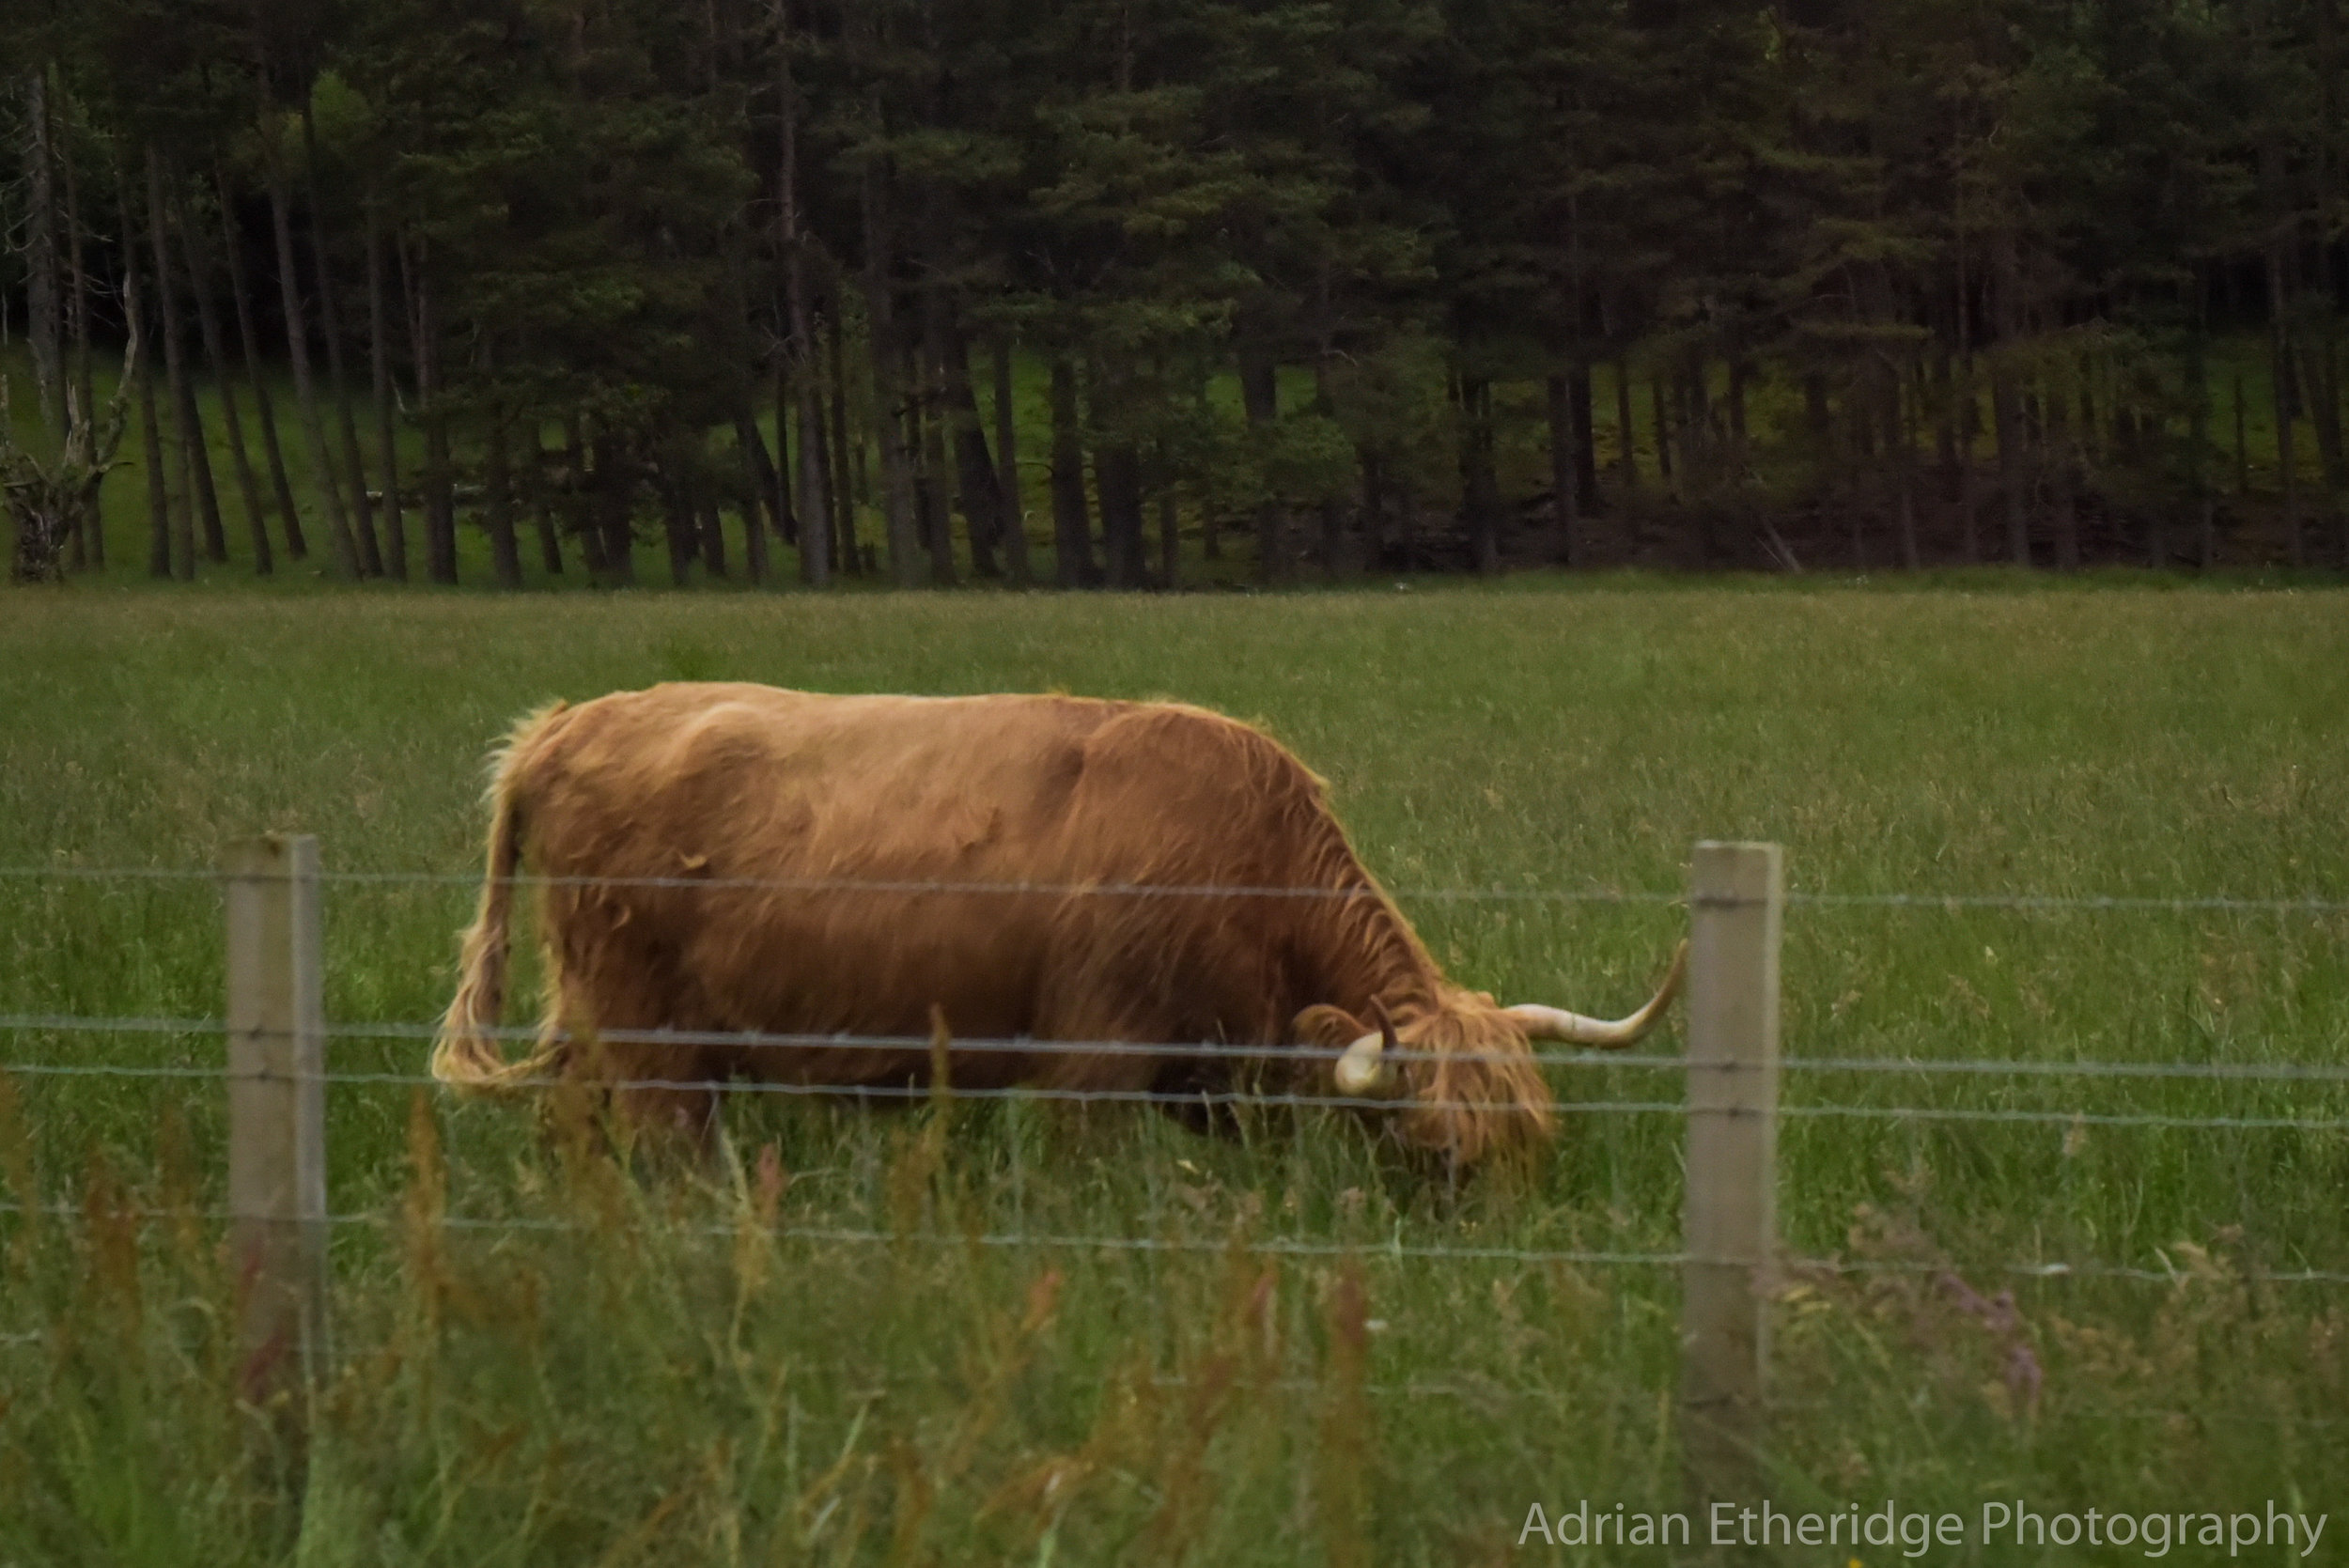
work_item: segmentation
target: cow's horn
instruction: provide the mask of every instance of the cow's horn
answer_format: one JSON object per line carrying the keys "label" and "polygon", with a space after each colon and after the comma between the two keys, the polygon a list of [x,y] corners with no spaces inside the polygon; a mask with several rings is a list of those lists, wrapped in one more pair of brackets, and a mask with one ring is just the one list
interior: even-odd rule
{"label": "cow's horn", "polygon": [[1390,1096],[1400,1089],[1388,1051],[1398,1048],[1393,1026],[1383,1005],[1374,1000],[1372,1005],[1380,1025],[1377,1033],[1367,1033],[1353,1041],[1339,1058],[1334,1070],[1335,1086],[1342,1096],[1362,1098]]}
{"label": "cow's horn", "polygon": [[1684,939],[1675,951],[1664,981],[1648,1002],[1633,1014],[1616,1020],[1595,1019],[1560,1009],[1532,1003],[1508,1006],[1506,1013],[1524,1027],[1530,1038],[1607,1048],[1621,1048],[1632,1045],[1646,1033],[1677,994],[1683,979],[1688,945]]}

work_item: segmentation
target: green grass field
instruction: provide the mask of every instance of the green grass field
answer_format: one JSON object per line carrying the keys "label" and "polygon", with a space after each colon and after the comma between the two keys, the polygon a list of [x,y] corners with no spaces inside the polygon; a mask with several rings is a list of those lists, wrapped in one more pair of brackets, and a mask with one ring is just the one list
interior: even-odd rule
{"label": "green grass field", "polygon": [[[1681,1507],[1672,1409],[1678,1283],[1672,1268],[1420,1255],[1424,1249],[1676,1250],[1682,1126],[1676,1115],[1574,1109],[1680,1097],[1671,1074],[1579,1064],[1551,1072],[1568,1113],[1553,1157],[1458,1181],[1414,1167],[1342,1116],[1266,1117],[1210,1140],[1142,1111],[1023,1104],[880,1114],[740,1095],[718,1167],[630,1172],[517,1106],[453,1103],[397,1083],[334,1086],[330,1105],[337,1368],[307,1414],[307,1447],[241,1406],[218,1225],[135,1214],[222,1203],[222,1093],[207,1080],[0,1076],[0,1175],[16,1205],[0,1231],[0,1563],[1484,1562],[1511,1559],[1527,1507]],[[1472,890],[1677,892],[1699,837],[1776,838],[1801,893],[2349,899],[2349,597],[2339,593],[1561,590],[1269,598],[623,596],[557,598],[16,592],[0,596],[0,867],[205,867],[239,834],[315,831],[331,872],[476,871],[483,753],[523,708],[668,678],[746,678],[826,690],[1174,695],[1257,720],[1326,776],[1358,846],[1459,980],[1517,999],[1615,1013],[1639,998],[1687,917],[1672,905],[1430,896]],[[2267,1281],[2263,1272],[2349,1269],[2349,1132],[1802,1114],[1824,1107],[2349,1120],[2341,1082],[1795,1072],[1787,1074],[1779,1204],[1789,1255],[1872,1265],[1842,1276],[1795,1270],[1778,1309],[1772,1487],[1780,1507],[2066,1508],[2349,1511],[2349,1285]],[[2349,919],[2262,910],[1802,905],[1787,916],[1784,1040],[1790,1057],[2266,1063],[2349,1062]],[[205,1017],[222,1007],[220,897],[205,881],[0,878],[0,1013]],[[329,1018],[420,1023],[444,1005],[469,886],[350,882],[328,890]],[[0,1062],[205,1066],[218,1037],[14,1032]],[[423,1041],[337,1039],[338,1070],[420,1073]],[[1157,1236],[1188,1251],[978,1243],[975,1237]],[[2176,1274],[2171,1281],[2015,1273],[2090,1261]],[[1935,1560],[2119,1560],[2048,1551],[1936,1551]],[[521,1225],[440,1228],[439,1212]]]}

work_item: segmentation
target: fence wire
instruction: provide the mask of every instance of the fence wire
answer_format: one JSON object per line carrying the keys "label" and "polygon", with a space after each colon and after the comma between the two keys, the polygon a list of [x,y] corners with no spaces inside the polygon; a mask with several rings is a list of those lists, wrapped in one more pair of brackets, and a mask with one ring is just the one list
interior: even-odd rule
{"label": "fence wire", "polygon": [[[1521,1112],[1525,1107],[1514,1101],[1397,1098],[1233,1091],[1106,1090],[1032,1086],[938,1088],[917,1083],[854,1083],[659,1078],[571,1079],[535,1077],[506,1080],[500,1089],[544,1089],[578,1084],[611,1092],[721,1093],[850,1101],[1007,1101],[1200,1108],[1330,1109],[1392,1113],[1423,1111]],[[1781,1117],[2135,1127],[2173,1130],[2274,1130],[2322,1133],[2349,1131],[2349,1118],[2207,1116],[1952,1107],[1795,1105],[1779,1106]],[[225,1067],[131,1066],[0,1063],[0,1071],[29,1077],[117,1077],[132,1079],[226,1079]],[[352,1072],[242,1075],[258,1081],[314,1081],[332,1085],[434,1087],[440,1081],[423,1074]],[[1684,1101],[1557,1101],[1550,1108],[1555,1114],[1690,1114]]]}
{"label": "fence wire", "polygon": [[[1779,1059],[1777,1068],[1791,1073],[2349,1083],[2349,1064],[2304,1063],[2191,1063],[2099,1060],[1858,1058],[1789,1056]],[[1335,1061],[1345,1048],[1279,1044],[1245,1045],[1212,1042],[1164,1043],[1050,1039],[950,1038],[950,1051],[977,1054],[1119,1056],[1241,1061],[1251,1063]],[[599,1030],[594,1038],[612,1044],[791,1049],[855,1048],[926,1053],[936,1044],[931,1036],[656,1030]],[[1609,1053],[1601,1050],[1441,1053],[1396,1047],[1382,1053],[1398,1063],[1423,1060],[1482,1063],[1532,1062],[1539,1066],[1728,1073],[1765,1070],[1746,1063],[1698,1062],[1685,1056]],[[51,1014],[0,1014],[0,1033],[55,1033],[199,1035],[224,1033],[226,1021],[217,1017],[103,1017]],[[365,1021],[325,1025],[328,1040],[431,1040],[443,1028],[438,1022]],[[544,1036],[537,1027],[513,1026],[476,1032],[506,1043],[536,1043]]]}
{"label": "fence wire", "polygon": [[[1681,907],[1689,901],[1685,891],[1604,888],[1352,888],[1107,882],[969,881],[839,877],[616,877],[519,875],[498,879],[512,887],[624,887],[652,889],[1009,895],[1355,900],[1391,896],[1400,901],[1521,902]],[[1966,910],[2265,913],[2326,915],[2349,913],[2349,900],[2315,893],[2285,896],[2086,894],[2023,893],[1839,893],[1789,890],[1784,898],[1789,906]],[[220,881],[224,875],[217,868],[39,866],[0,866],[0,879]],[[321,871],[319,881],[351,885],[480,887],[485,879],[479,872]]]}
{"label": "fence wire", "polygon": [[[1331,1109],[1391,1113],[1429,1111],[1520,1113],[1525,1107],[1512,1100],[1365,1096],[1250,1090],[1095,1089],[1047,1085],[938,1086],[916,1082],[782,1081],[767,1079],[532,1076],[505,1080],[500,1089],[551,1089],[574,1084],[610,1092],[717,1093],[857,1101],[1014,1101],[1210,1109]],[[2349,1118],[2204,1115],[1966,1107],[1813,1105],[1796,1103],[1777,1107],[1781,1117],[2130,1127],[2178,1130],[2272,1130],[2320,1133],[2349,1131]],[[0,1062],[0,1072],[23,1077],[223,1079],[232,1076],[225,1065],[156,1065]],[[331,1070],[314,1074],[236,1074],[261,1081],[316,1082],[343,1086],[438,1087],[441,1080],[421,1073]],[[1551,1104],[1556,1114],[1690,1114],[1685,1101],[1562,1099]]]}
{"label": "fence wire", "polygon": [[[1745,1266],[1751,1261],[1685,1252],[1517,1247],[1439,1246],[1391,1241],[1343,1242],[1313,1237],[1162,1237],[1062,1233],[900,1231],[878,1228],[782,1224],[768,1233],[776,1240],[848,1246],[913,1245],[952,1249],[1086,1250],[1118,1254],[1226,1254],[1424,1262],[1502,1263],[1519,1265],[1679,1268],[1691,1264]],[[1987,1273],[2025,1281],[2101,1281],[2173,1285],[2232,1282],[2332,1286],[2349,1284],[2349,1270],[2309,1268],[2207,1268],[2124,1265],[2099,1260],[2015,1261],[1968,1266],[1947,1260],[1857,1259],[1788,1255],[1773,1265],[1785,1282],[1814,1275],[1940,1277]],[[428,1220],[434,1228],[463,1234],[577,1234],[613,1227],[586,1220],[440,1214]],[[134,1205],[111,1212],[145,1222],[183,1221],[226,1224],[239,1218],[228,1209]],[[334,1228],[395,1229],[416,1221],[410,1216],[363,1210],[324,1215],[320,1222]],[[79,1221],[90,1217],[86,1205],[66,1203],[28,1203],[0,1201],[0,1216],[33,1216]],[[663,1234],[732,1240],[742,1234],[739,1224],[707,1222],[681,1224],[662,1221]]]}
{"label": "fence wire", "polygon": [[[1681,892],[1617,889],[1318,888],[1103,882],[882,880],[841,877],[580,877],[515,876],[511,885],[963,896],[1445,901],[1681,907],[1689,901]],[[1272,1256],[1350,1257],[1633,1267],[1677,1267],[1698,1260],[1686,1253],[1348,1243],[1296,1236],[1244,1241],[999,1232],[970,1235],[833,1227],[786,1227],[778,1238],[841,1245],[902,1244],[1084,1250],[1130,1253],[1246,1251]],[[708,1091],[910,1101],[1019,1099],[1196,1107],[1252,1106],[1359,1110],[1517,1110],[1515,1103],[1396,1100],[1327,1094],[1022,1087],[935,1089],[911,1082],[865,1084],[628,1078],[594,1080],[598,1089]],[[2316,1083],[2349,1083],[2349,1063],[2221,1063],[1797,1057],[1777,1063],[1791,1074]],[[2257,897],[1789,892],[1788,905],[1823,908],[2330,916],[2349,912],[2349,901],[2319,896]],[[2194,1116],[2058,1109],[1794,1104],[1778,1108],[1788,1118],[2328,1133],[2349,1130],[2349,1118],[2297,1116]],[[948,1042],[953,1052],[1300,1062],[1335,1060],[1341,1047],[973,1039]],[[618,1030],[599,1032],[607,1043],[759,1049],[867,1049],[926,1054],[930,1037]],[[0,1032],[191,1036],[221,1033],[221,1018],[0,1015]],[[1996,1271],[2018,1280],[2099,1279],[2173,1285],[2206,1275],[2168,1265],[2156,1268],[2095,1261],[1998,1264]],[[212,867],[0,867],[0,879],[218,883],[223,876]],[[26,1077],[221,1079],[226,1066],[21,1062],[0,1063],[0,1072]],[[1545,1067],[1614,1067],[1655,1072],[1749,1070],[1674,1056],[1534,1051],[1531,1060]],[[324,872],[322,881],[364,886],[479,887],[478,873]],[[1787,1269],[1849,1275],[1950,1272],[1947,1263],[1871,1260],[1788,1259]],[[439,1024],[374,1020],[328,1026],[334,1041],[431,1039]],[[2344,1285],[2349,1271],[2305,1268],[2232,1270],[2218,1277],[2281,1285]],[[1562,1101],[1562,1114],[1686,1114],[1689,1107],[1674,1100]],[[437,1222],[453,1231],[577,1230],[569,1221],[444,1215]],[[317,1081],[353,1086],[427,1086],[436,1080],[417,1072],[327,1071]],[[135,1210],[139,1219],[227,1220],[225,1210]],[[0,1203],[0,1214],[83,1215],[80,1206]],[[397,1222],[383,1214],[328,1215],[332,1226],[382,1226]],[[537,1029],[492,1030],[501,1040],[537,1041]],[[1502,1053],[1453,1053],[1449,1061],[1498,1061]],[[550,1087],[566,1079],[532,1078],[514,1087]],[[1393,1050],[1398,1062],[1440,1054]],[[693,1227],[732,1236],[734,1226]]]}

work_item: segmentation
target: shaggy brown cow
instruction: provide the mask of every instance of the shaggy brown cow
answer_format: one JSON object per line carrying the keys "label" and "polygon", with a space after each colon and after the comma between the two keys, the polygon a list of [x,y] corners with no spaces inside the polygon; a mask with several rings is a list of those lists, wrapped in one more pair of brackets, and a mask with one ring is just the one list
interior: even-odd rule
{"label": "shaggy brown cow", "polygon": [[[1232,1084],[1236,1061],[1170,1042],[1261,1046],[1275,1087],[1358,1098],[1401,1098],[1406,1137],[1464,1159],[1552,1129],[1551,1100],[1528,1040],[1628,1046],[1658,1017],[1678,984],[1680,963],[1640,1012],[1611,1023],[1539,1006],[1504,1007],[1448,982],[1401,913],[1354,855],[1315,774],[1258,730],[1194,706],[1035,695],[929,698],[808,694],[745,684],[686,683],[543,709],[518,726],[495,768],[486,883],[431,1068],[449,1083],[490,1088],[549,1071],[587,1071],[578,1041],[602,1032],[600,1074],[668,1086],[622,1087],[623,1109],[700,1129],[714,1112],[714,1091],[689,1085],[738,1076],[808,1085],[905,1085],[927,1080],[930,1052],[917,1046],[674,1042],[625,1037],[648,1031],[923,1037],[938,1015],[959,1041],[1143,1042],[1164,1049],[1050,1052],[955,1046],[950,1065],[956,1086],[1197,1093]],[[546,883],[541,919],[551,980],[542,1043],[527,1062],[507,1062],[492,1038],[506,984],[509,893],[524,852]]]}

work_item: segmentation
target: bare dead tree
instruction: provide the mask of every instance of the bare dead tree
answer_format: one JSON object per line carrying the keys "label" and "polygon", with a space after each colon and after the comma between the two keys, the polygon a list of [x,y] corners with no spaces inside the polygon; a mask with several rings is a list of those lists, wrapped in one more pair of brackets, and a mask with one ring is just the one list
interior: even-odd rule
{"label": "bare dead tree", "polygon": [[58,582],[63,580],[62,553],[68,541],[97,519],[102,478],[115,462],[127,420],[131,392],[136,380],[141,346],[138,314],[131,311],[123,374],[102,416],[85,405],[73,377],[61,380],[67,431],[54,461],[44,463],[14,441],[7,377],[0,374],[0,498],[14,524],[15,539],[11,573],[15,582]]}

